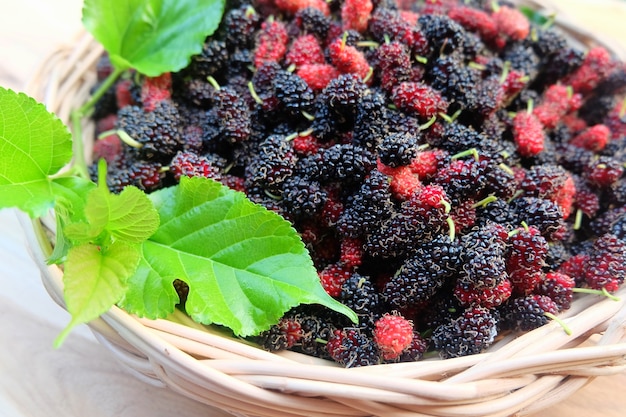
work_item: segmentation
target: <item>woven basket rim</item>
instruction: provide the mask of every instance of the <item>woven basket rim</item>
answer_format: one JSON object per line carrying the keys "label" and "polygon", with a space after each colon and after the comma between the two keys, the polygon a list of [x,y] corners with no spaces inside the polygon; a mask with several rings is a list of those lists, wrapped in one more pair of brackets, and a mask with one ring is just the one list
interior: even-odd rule
{"label": "woven basket rim", "polygon": [[[116,307],[89,324],[101,344],[110,350],[115,357],[139,378],[150,384],[168,387],[186,396],[222,409],[236,415],[277,417],[298,416],[499,416],[531,414],[561,401],[598,376],[620,373],[626,369],[626,287],[616,293],[620,301],[589,295],[579,295],[571,308],[561,316],[573,332],[569,336],[554,322],[520,336],[507,335],[483,354],[444,360],[438,359],[346,369],[330,362],[292,352],[271,353],[193,322],[181,313],[172,320],[148,320],[135,317]],[[25,90],[67,122],[71,109],[85,101],[95,80],[95,65],[104,49],[89,35],[81,32],[74,41],[58,49],[48,58]],[[64,308],[62,272],[58,266],[45,264],[51,241],[45,237],[54,234],[54,219],[33,221],[22,214],[20,218],[34,258],[41,270],[43,284],[52,298]],[[600,44],[622,58],[626,54],[618,44],[581,30],[568,21],[556,19],[559,27],[585,45]],[[555,10],[543,2],[530,0],[518,2],[543,10]],[[94,125],[86,122],[84,126],[85,138],[93,137]],[[90,154],[91,148],[86,146],[85,153]]]}

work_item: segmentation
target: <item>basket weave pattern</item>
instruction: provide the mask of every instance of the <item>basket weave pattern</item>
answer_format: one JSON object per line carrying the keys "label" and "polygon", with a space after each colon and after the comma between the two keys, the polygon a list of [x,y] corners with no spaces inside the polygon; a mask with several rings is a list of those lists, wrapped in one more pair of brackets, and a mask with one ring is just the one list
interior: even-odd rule
{"label": "basket weave pattern", "polygon": [[[501,416],[530,414],[556,403],[575,392],[595,377],[625,371],[626,364],[626,287],[616,294],[621,301],[590,295],[578,296],[571,309],[561,316],[573,333],[569,335],[555,322],[518,337],[506,335],[483,354],[445,360],[431,360],[348,369],[341,368],[329,362],[291,352],[276,354],[266,352],[242,341],[222,336],[218,331],[195,324],[181,314],[176,321],[138,319],[115,307],[89,325],[96,336],[123,364],[140,378],[154,385],[166,386],[186,396],[223,409],[236,415],[279,417],[304,416],[478,416]],[[103,50],[89,35],[83,34],[70,46],[58,49],[27,88],[29,94],[42,101],[64,121],[68,123],[70,111],[85,102],[96,79],[95,65]],[[50,242],[41,240],[39,231],[54,233],[54,222],[23,219],[34,256],[41,268],[43,283],[53,299],[63,307],[62,269],[45,264]],[[563,30],[578,42],[588,45],[599,42],[596,38],[557,20]],[[93,138],[94,125],[86,123],[84,127],[85,138]],[[523,1],[531,6],[546,7],[544,2]],[[86,152],[91,153],[90,140],[86,140]],[[617,53],[613,46],[604,42],[605,47]]]}

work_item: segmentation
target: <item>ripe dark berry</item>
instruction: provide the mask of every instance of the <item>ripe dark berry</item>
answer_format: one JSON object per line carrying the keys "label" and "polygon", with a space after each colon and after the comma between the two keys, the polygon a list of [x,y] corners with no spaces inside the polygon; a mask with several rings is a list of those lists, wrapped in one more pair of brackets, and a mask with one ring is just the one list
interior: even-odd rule
{"label": "ripe dark berry", "polygon": [[380,355],[373,341],[358,329],[346,328],[342,330],[335,330],[328,341],[326,348],[329,355],[334,360],[347,368],[373,365],[380,362]]}
{"label": "ripe dark berry", "polygon": [[543,295],[550,297],[555,303],[560,311],[563,311],[569,309],[573,300],[573,289],[575,286],[575,280],[569,276],[558,272],[548,272],[537,286],[537,293]]}
{"label": "ripe dark berry", "polygon": [[434,329],[432,337],[433,344],[443,358],[451,358],[465,356],[480,353],[491,345],[495,339],[497,332],[497,319],[491,311],[483,307],[468,307],[458,318],[450,320]]}
{"label": "ripe dark berry", "polygon": [[500,308],[501,318],[501,324],[504,329],[508,329],[520,331],[528,331],[542,326],[548,323],[550,319],[545,313],[556,314],[558,311],[558,306],[550,297],[543,295],[533,294],[512,299],[510,299],[505,305]]}
{"label": "ripe dark berry", "polygon": [[243,5],[238,8],[234,8],[226,12],[223,23],[226,30],[225,42],[228,48],[232,50],[237,48],[248,49],[251,47],[254,40],[254,35],[260,24],[260,15],[249,5]]}
{"label": "ripe dark berry", "polygon": [[342,285],[341,292],[339,299],[356,313],[359,319],[359,326],[371,331],[375,322],[382,315],[382,306],[378,292],[371,281],[369,277],[363,276],[357,273],[353,273]]}
{"label": "ripe dark berry", "polygon": [[306,217],[310,217],[319,212],[325,204],[327,196],[325,191],[321,187],[319,183],[307,179],[299,176],[292,176],[286,178],[282,186],[282,202],[288,212],[295,218]]}
{"label": "ripe dark berry", "polygon": [[616,291],[619,285],[623,283],[626,278],[626,241],[622,240],[611,234],[606,234],[599,237],[594,243],[586,264],[585,279],[587,283],[591,288],[598,289],[605,289],[610,292]]}
{"label": "ripe dark berry", "polygon": [[179,113],[175,105],[168,101],[163,101],[156,105],[153,111],[148,112],[136,106],[126,106],[118,112],[118,127],[139,144],[138,148],[129,149],[132,154],[138,154],[140,159],[155,161],[166,163],[183,147],[181,127],[178,123]]}
{"label": "ripe dark berry", "polygon": [[347,236],[352,237],[364,236],[378,228],[389,216],[392,210],[393,205],[387,177],[378,171],[374,169],[365,180],[360,189],[349,201],[346,206],[338,221],[338,230]]}
{"label": "ripe dark berry", "polygon": [[408,165],[414,159],[417,154],[418,141],[416,136],[406,133],[396,133],[385,137],[378,147],[377,151],[381,162],[388,166],[395,167],[403,165]]}

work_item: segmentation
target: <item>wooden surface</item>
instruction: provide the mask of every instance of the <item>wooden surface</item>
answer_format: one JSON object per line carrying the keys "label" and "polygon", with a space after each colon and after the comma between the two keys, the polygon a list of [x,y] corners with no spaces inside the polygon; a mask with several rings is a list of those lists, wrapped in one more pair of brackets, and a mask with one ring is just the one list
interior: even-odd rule
{"label": "wooden surface", "polygon": [[[29,257],[21,230],[12,211],[3,209],[0,213],[0,417],[36,417],[40,416],[89,417],[106,417],[145,416],[158,417],[185,416],[220,416],[224,414],[209,407],[181,397],[168,390],[151,386],[137,380],[115,361],[107,350],[99,345],[85,326],[72,333],[59,350],[52,349],[52,341],[69,319],[68,315],[51,300],[43,288],[36,268]],[[46,54],[62,42],[70,42],[80,27],[81,0],[0,0],[0,85],[20,91]],[[626,412],[626,374],[596,379],[566,401],[538,413],[534,416],[569,417],[622,417]],[[580,23],[626,44],[626,2],[615,0],[557,0],[557,4],[569,16]]]}

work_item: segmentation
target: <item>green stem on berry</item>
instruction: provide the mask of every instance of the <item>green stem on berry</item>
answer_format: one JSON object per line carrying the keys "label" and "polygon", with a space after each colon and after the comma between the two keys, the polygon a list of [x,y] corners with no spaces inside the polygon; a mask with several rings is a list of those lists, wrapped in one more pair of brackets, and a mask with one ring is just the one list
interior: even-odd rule
{"label": "green stem on berry", "polygon": [[315,120],[315,116],[305,111],[301,111],[301,113],[307,120],[311,121]]}
{"label": "green stem on berry", "polygon": [[572,331],[567,325],[564,321],[555,315],[549,312],[544,312],[544,315],[554,321],[558,323],[563,329],[567,335],[571,335]]}
{"label": "green stem on berry", "polygon": [[508,238],[509,237],[512,237],[520,233],[520,229],[518,228],[516,228],[507,233]]}
{"label": "green stem on berry", "polygon": [[126,132],[120,129],[119,128],[116,132],[117,134],[123,142],[132,147],[138,149],[139,149],[144,146],[139,142],[134,139]]}
{"label": "green stem on berry", "polygon": [[313,128],[310,128],[308,129],[298,133],[298,136],[302,137],[309,136],[313,134],[314,130]]}
{"label": "green stem on berry", "polygon": [[340,50],[343,50],[344,48],[347,43],[348,32],[346,31],[345,30],[342,36],[341,46]]}
{"label": "green stem on berry", "polygon": [[584,288],[576,287],[571,290],[576,293],[581,293],[597,295],[606,297],[614,301],[619,301],[622,300],[618,297],[610,293],[604,287],[600,290],[588,288]]}
{"label": "green stem on berry", "polygon": [[509,204],[514,200],[523,194],[525,192],[522,190],[517,190],[510,199],[507,200],[508,205]]}
{"label": "green stem on berry", "polygon": [[87,179],[90,178],[85,158],[82,134],[82,121],[92,110],[100,99],[115,83],[121,75],[128,68],[115,68],[99,86],[87,101],[79,108],[71,112],[70,117],[72,126],[73,140],[72,150],[74,158],[73,169],[77,175]]}
{"label": "green stem on berry", "polygon": [[363,40],[365,41],[360,41],[355,44],[359,47],[364,47],[377,48],[381,45],[377,42],[372,40]]}
{"label": "green stem on berry", "polygon": [[234,167],[235,163],[234,161],[230,163],[223,169],[223,174],[228,174],[233,167]]}
{"label": "green stem on berry", "polygon": [[534,101],[531,99],[529,99],[527,103],[527,112],[528,114],[532,114],[534,109]]}
{"label": "green stem on berry", "polygon": [[582,225],[583,212],[581,209],[577,209],[575,216],[575,220],[573,226],[573,230],[580,230],[580,229]]}
{"label": "green stem on berry", "polygon": [[274,200],[278,201],[282,199],[282,197],[278,195],[274,194],[269,191],[265,189],[264,192],[267,196],[273,200]]}
{"label": "green stem on berry", "polygon": [[475,69],[480,71],[484,71],[486,68],[487,67],[483,64],[478,63],[473,61],[470,61],[467,66],[470,68]]}
{"label": "green stem on berry", "polygon": [[419,126],[419,130],[422,131],[427,129],[433,125],[436,121],[437,120],[437,116],[435,115],[433,115],[428,122],[425,123]]}
{"label": "green stem on berry", "polygon": [[250,93],[253,98],[257,103],[262,105],[263,103],[263,101],[258,94],[255,89],[252,81],[249,81],[247,85]]}
{"label": "green stem on berry", "polygon": [[291,64],[287,67],[286,71],[292,73],[295,71],[296,67],[296,65],[292,63],[293,64]]}
{"label": "green stem on berry", "polygon": [[515,172],[507,165],[503,163],[501,163],[497,166],[501,169],[510,175],[514,176],[515,174]]}
{"label": "green stem on berry", "polygon": [[499,82],[501,85],[505,83],[505,82],[508,77],[508,73],[509,75],[511,65],[510,61],[505,61],[503,65],[503,70],[500,76],[499,81]]}
{"label": "green stem on berry", "polygon": [[479,154],[476,148],[470,148],[470,149],[460,152],[452,156],[451,159],[454,160],[463,158],[467,156],[472,156],[477,162],[479,159]]}
{"label": "green stem on berry", "polygon": [[491,3],[491,7],[493,11],[494,12],[498,12],[498,11],[500,8],[500,6],[496,0],[493,0]]}
{"label": "green stem on berry", "polygon": [[97,137],[97,140],[100,140],[105,138],[109,136],[117,134],[117,129],[112,129],[100,133]]}
{"label": "green stem on berry", "polygon": [[451,209],[451,207],[450,203],[443,199],[441,199],[439,203],[444,207],[445,211],[446,214],[450,213]]}
{"label": "green stem on berry", "polygon": [[94,92],[91,96],[88,101],[83,104],[80,108],[75,111],[81,118],[87,116],[87,114],[95,105],[99,100],[109,89],[117,80],[127,68],[116,68],[99,86]]}
{"label": "green stem on berry", "polygon": [[219,91],[221,88],[219,84],[215,78],[211,76],[207,76],[207,80],[215,89]]}
{"label": "green stem on berry", "polygon": [[452,117],[443,112],[439,112],[438,115],[441,118],[449,124],[451,124],[453,121]]}
{"label": "green stem on berry", "polygon": [[248,18],[252,16],[257,14],[257,13],[253,6],[249,5],[250,6],[246,7],[245,13],[245,17]]}
{"label": "green stem on berry", "polygon": [[490,195],[475,203],[470,207],[473,208],[473,209],[486,206],[490,203],[497,201],[498,199],[495,195]]}
{"label": "green stem on berry", "polygon": [[328,344],[328,341],[319,337],[314,339],[316,343],[320,343],[325,345]]}
{"label": "green stem on berry", "polygon": [[374,71],[373,67],[370,66],[366,75],[363,79],[363,83],[368,83],[368,82],[372,77],[374,73]]}
{"label": "green stem on berry", "polygon": [[532,27],[531,31],[530,32],[530,40],[533,42],[537,42],[539,38],[538,34],[537,29],[536,27]]}
{"label": "green stem on berry", "polygon": [[446,223],[447,223],[449,228],[449,232],[448,235],[451,241],[454,241],[456,236],[456,227],[453,219],[451,218],[453,217],[448,216],[446,219]]}
{"label": "green stem on berry", "polygon": [[419,63],[424,64],[424,65],[428,63],[428,61],[427,57],[421,56],[419,55],[415,55],[415,60]]}
{"label": "green stem on berry", "polygon": [[285,137],[284,140],[287,142],[294,140],[295,138],[299,136],[299,134],[298,132],[294,132]]}

